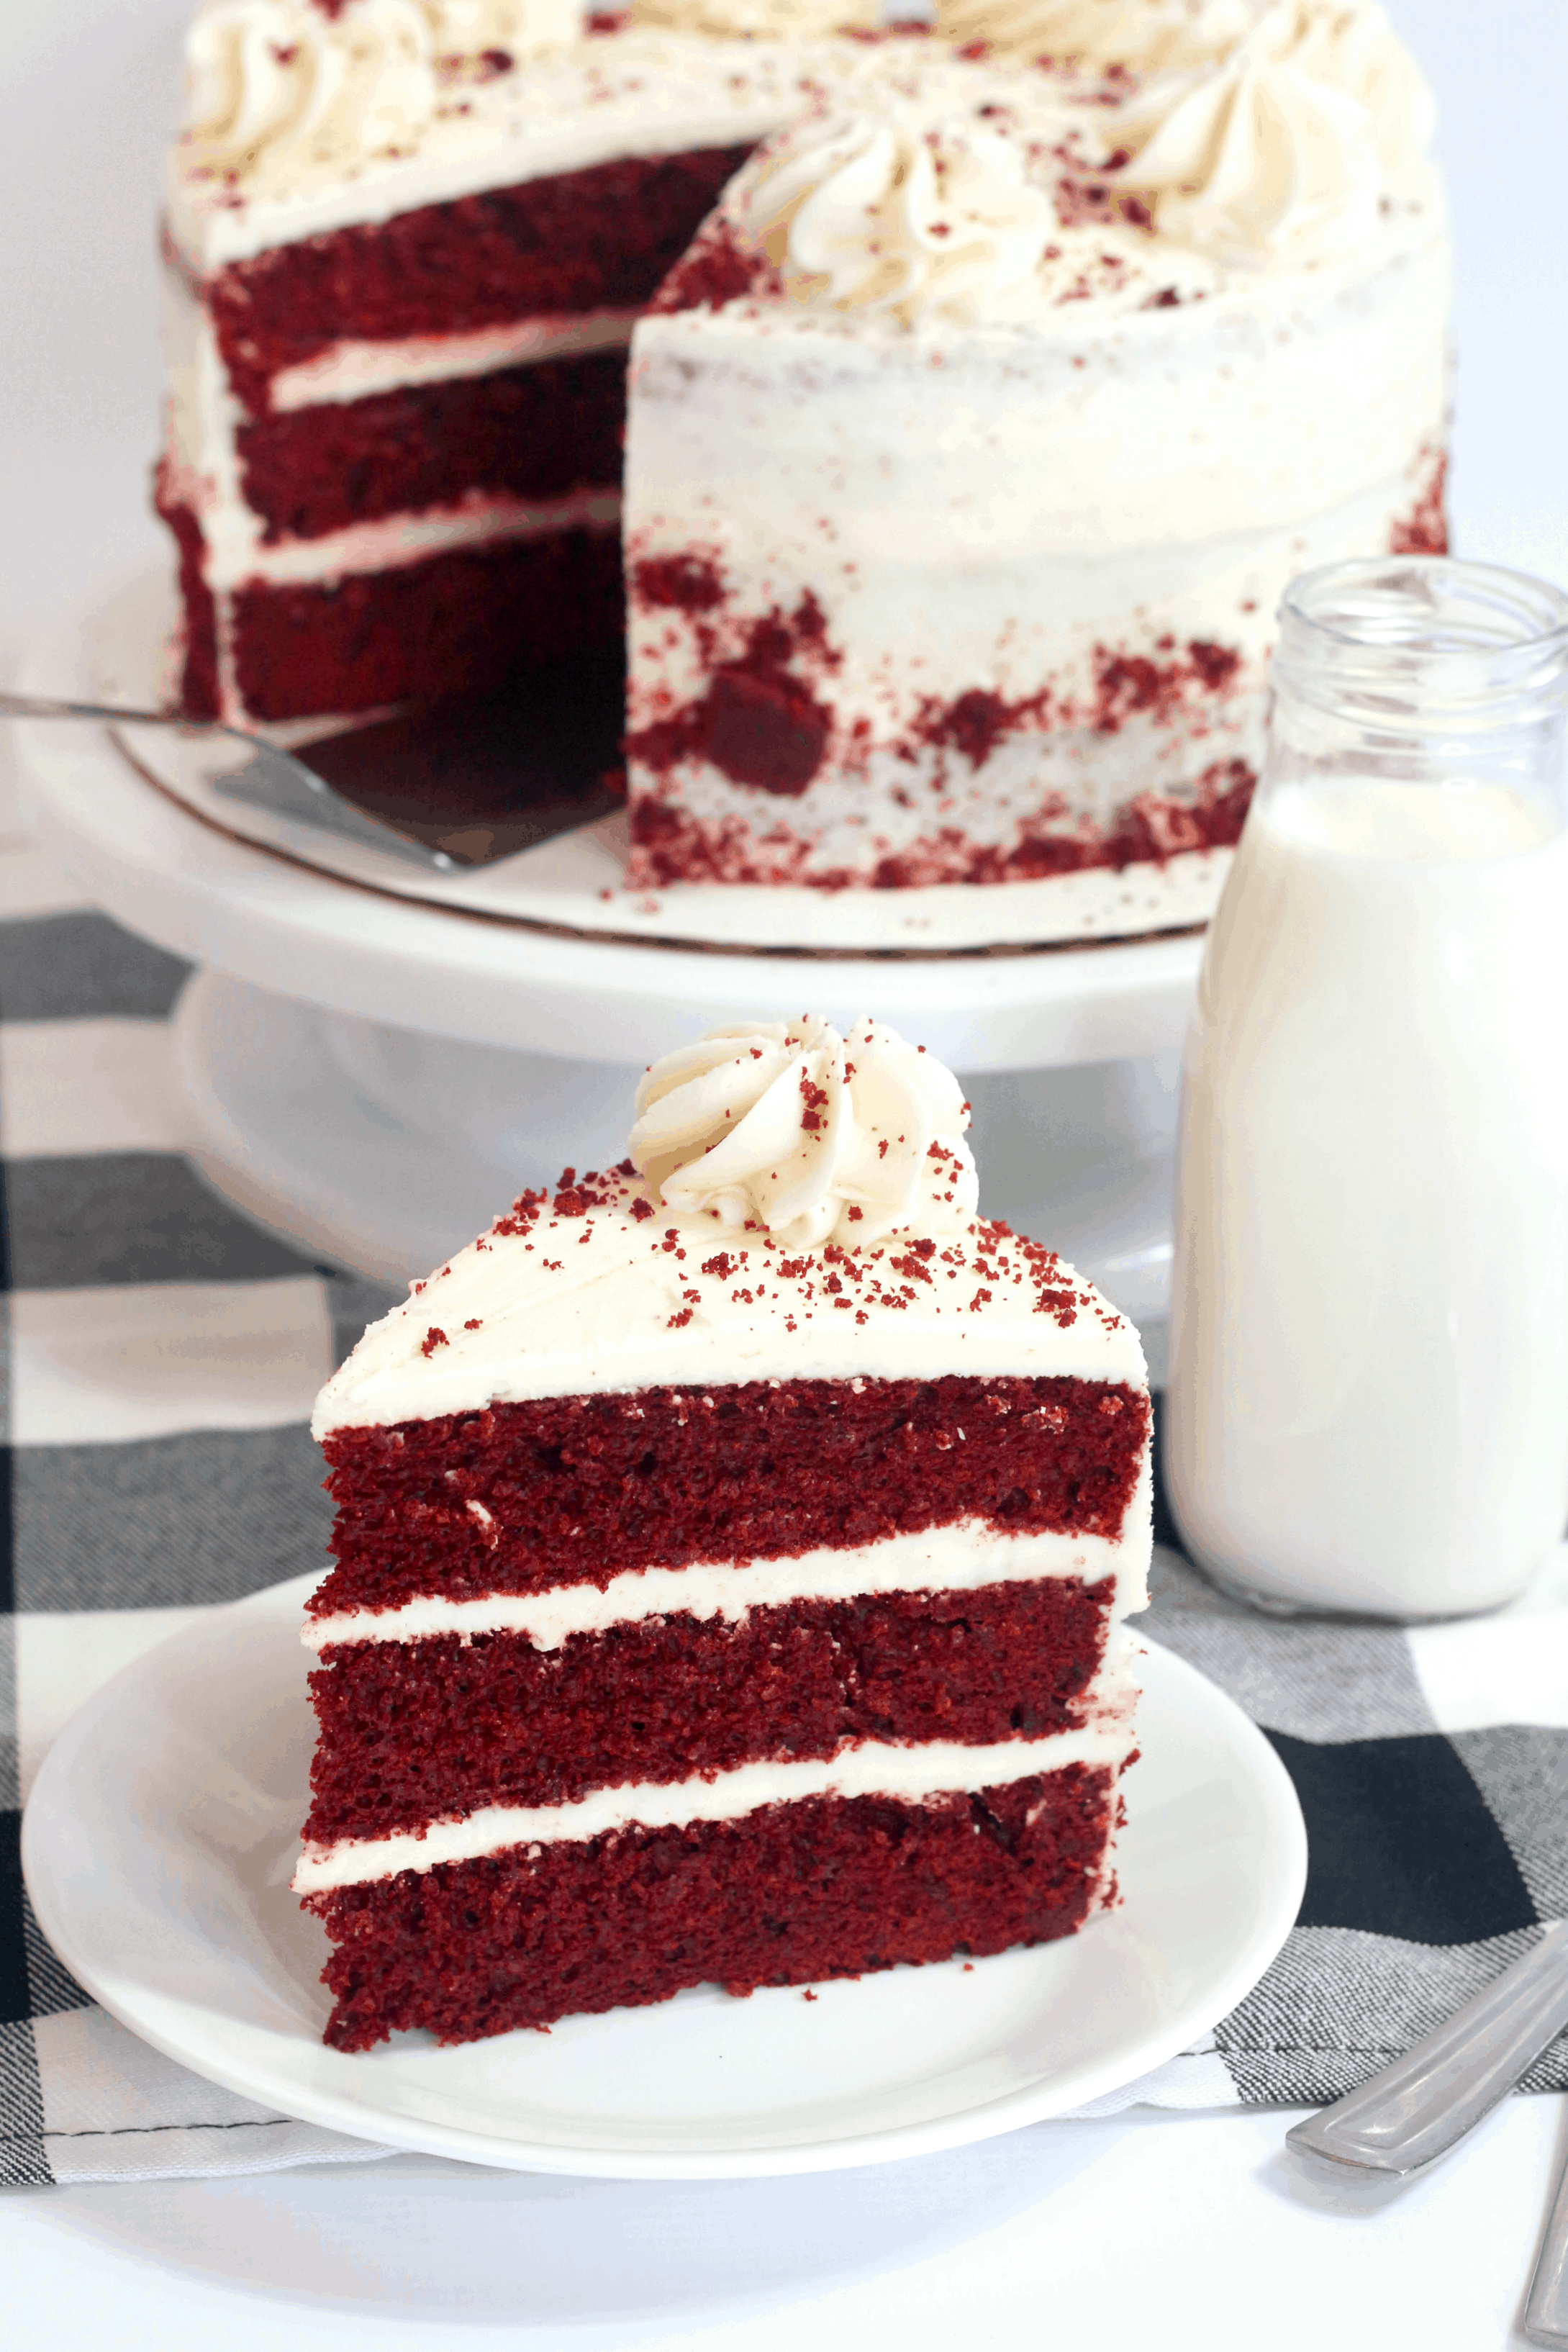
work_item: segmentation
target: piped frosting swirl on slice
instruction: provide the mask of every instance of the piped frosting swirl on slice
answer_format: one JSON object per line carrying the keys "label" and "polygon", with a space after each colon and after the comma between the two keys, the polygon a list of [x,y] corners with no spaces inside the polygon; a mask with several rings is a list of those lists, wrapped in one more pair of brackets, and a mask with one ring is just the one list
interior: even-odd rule
{"label": "piped frosting swirl on slice", "polygon": [[925,1233],[959,1232],[973,1223],[977,1202],[977,1175],[964,1133],[970,1115],[957,1081],[938,1061],[868,1018],[854,1024],[847,1039],[817,1015],[797,1023],[725,1026],[654,1064],[638,1088],[629,1155],[664,1207],[714,1214],[727,1229],[764,1231],[789,1248],[812,1249],[831,1239],[848,1248],[867,1245],[918,1221]]}

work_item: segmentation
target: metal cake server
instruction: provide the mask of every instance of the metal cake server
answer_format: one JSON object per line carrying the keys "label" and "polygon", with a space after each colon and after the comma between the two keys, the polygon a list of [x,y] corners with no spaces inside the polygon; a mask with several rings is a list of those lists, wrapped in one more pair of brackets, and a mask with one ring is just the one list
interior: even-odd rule
{"label": "metal cake server", "polygon": [[[1366,2083],[1291,2129],[1286,2144],[1364,2178],[1406,2177],[1448,2152],[1512,2088],[1545,2045],[1568,2025],[1568,1922],[1563,1922],[1432,2033]],[[1565,2243],[1558,2266],[1560,2306],[1568,2327],[1568,2250]],[[1555,2217],[1568,2229],[1568,2191],[1565,2188]],[[1568,2334],[1534,2339],[1568,2344]]]}
{"label": "metal cake server", "polygon": [[283,818],[309,825],[412,863],[446,872],[457,871],[455,861],[446,854],[376,819],[337,792],[297,756],[219,722],[194,722],[169,713],[0,691],[0,716],[47,719],[62,718],[108,722],[121,730],[153,728],[162,732],[161,760],[178,768],[185,781]]}

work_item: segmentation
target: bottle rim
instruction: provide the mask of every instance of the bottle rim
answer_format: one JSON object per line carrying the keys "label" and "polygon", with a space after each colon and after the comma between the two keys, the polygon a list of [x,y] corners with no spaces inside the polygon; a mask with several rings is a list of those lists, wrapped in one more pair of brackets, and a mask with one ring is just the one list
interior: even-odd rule
{"label": "bottle rim", "polygon": [[1429,696],[1449,712],[1568,695],[1568,595],[1544,581],[1509,569],[1444,557],[1393,556],[1332,562],[1301,575],[1288,586],[1280,608],[1281,632],[1275,663],[1276,684],[1316,700],[1389,691]]}

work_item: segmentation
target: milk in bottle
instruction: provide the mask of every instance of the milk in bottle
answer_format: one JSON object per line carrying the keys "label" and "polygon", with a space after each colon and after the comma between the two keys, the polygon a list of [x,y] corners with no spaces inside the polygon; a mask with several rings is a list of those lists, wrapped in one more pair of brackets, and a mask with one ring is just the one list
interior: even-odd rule
{"label": "milk in bottle", "polygon": [[1270,756],[1207,944],[1184,1059],[1166,1470],[1174,1509],[1191,1554],[1212,1573],[1270,1603],[1419,1618],[1483,1608],[1513,1597],[1562,1532],[1568,1509],[1568,820],[1562,772],[1568,603],[1552,590],[1483,567],[1406,560],[1333,566],[1295,583],[1282,614]]}

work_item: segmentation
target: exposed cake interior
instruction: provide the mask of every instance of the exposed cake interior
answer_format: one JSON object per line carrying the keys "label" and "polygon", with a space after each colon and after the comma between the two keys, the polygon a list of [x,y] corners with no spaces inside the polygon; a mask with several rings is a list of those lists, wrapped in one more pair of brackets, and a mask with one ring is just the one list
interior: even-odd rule
{"label": "exposed cake interior", "polygon": [[410,2025],[455,2040],[719,1982],[736,1990],[998,1949],[1072,1931],[1113,1896],[1109,1848],[1132,1738],[1133,1652],[1121,1620],[1142,1604],[1149,1543],[1148,1397],[1136,1334],[1052,1253],[979,1217],[959,1088],[941,1066],[869,1021],[841,1034],[810,1018],[717,1033],[648,1074],[624,1164],[528,1195],[368,1335],[323,1393],[317,1417],[338,1510],[333,1569],[308,1606],[319,1740],[298,1889],[333,1935],[331,2042],[351,2050]]}

